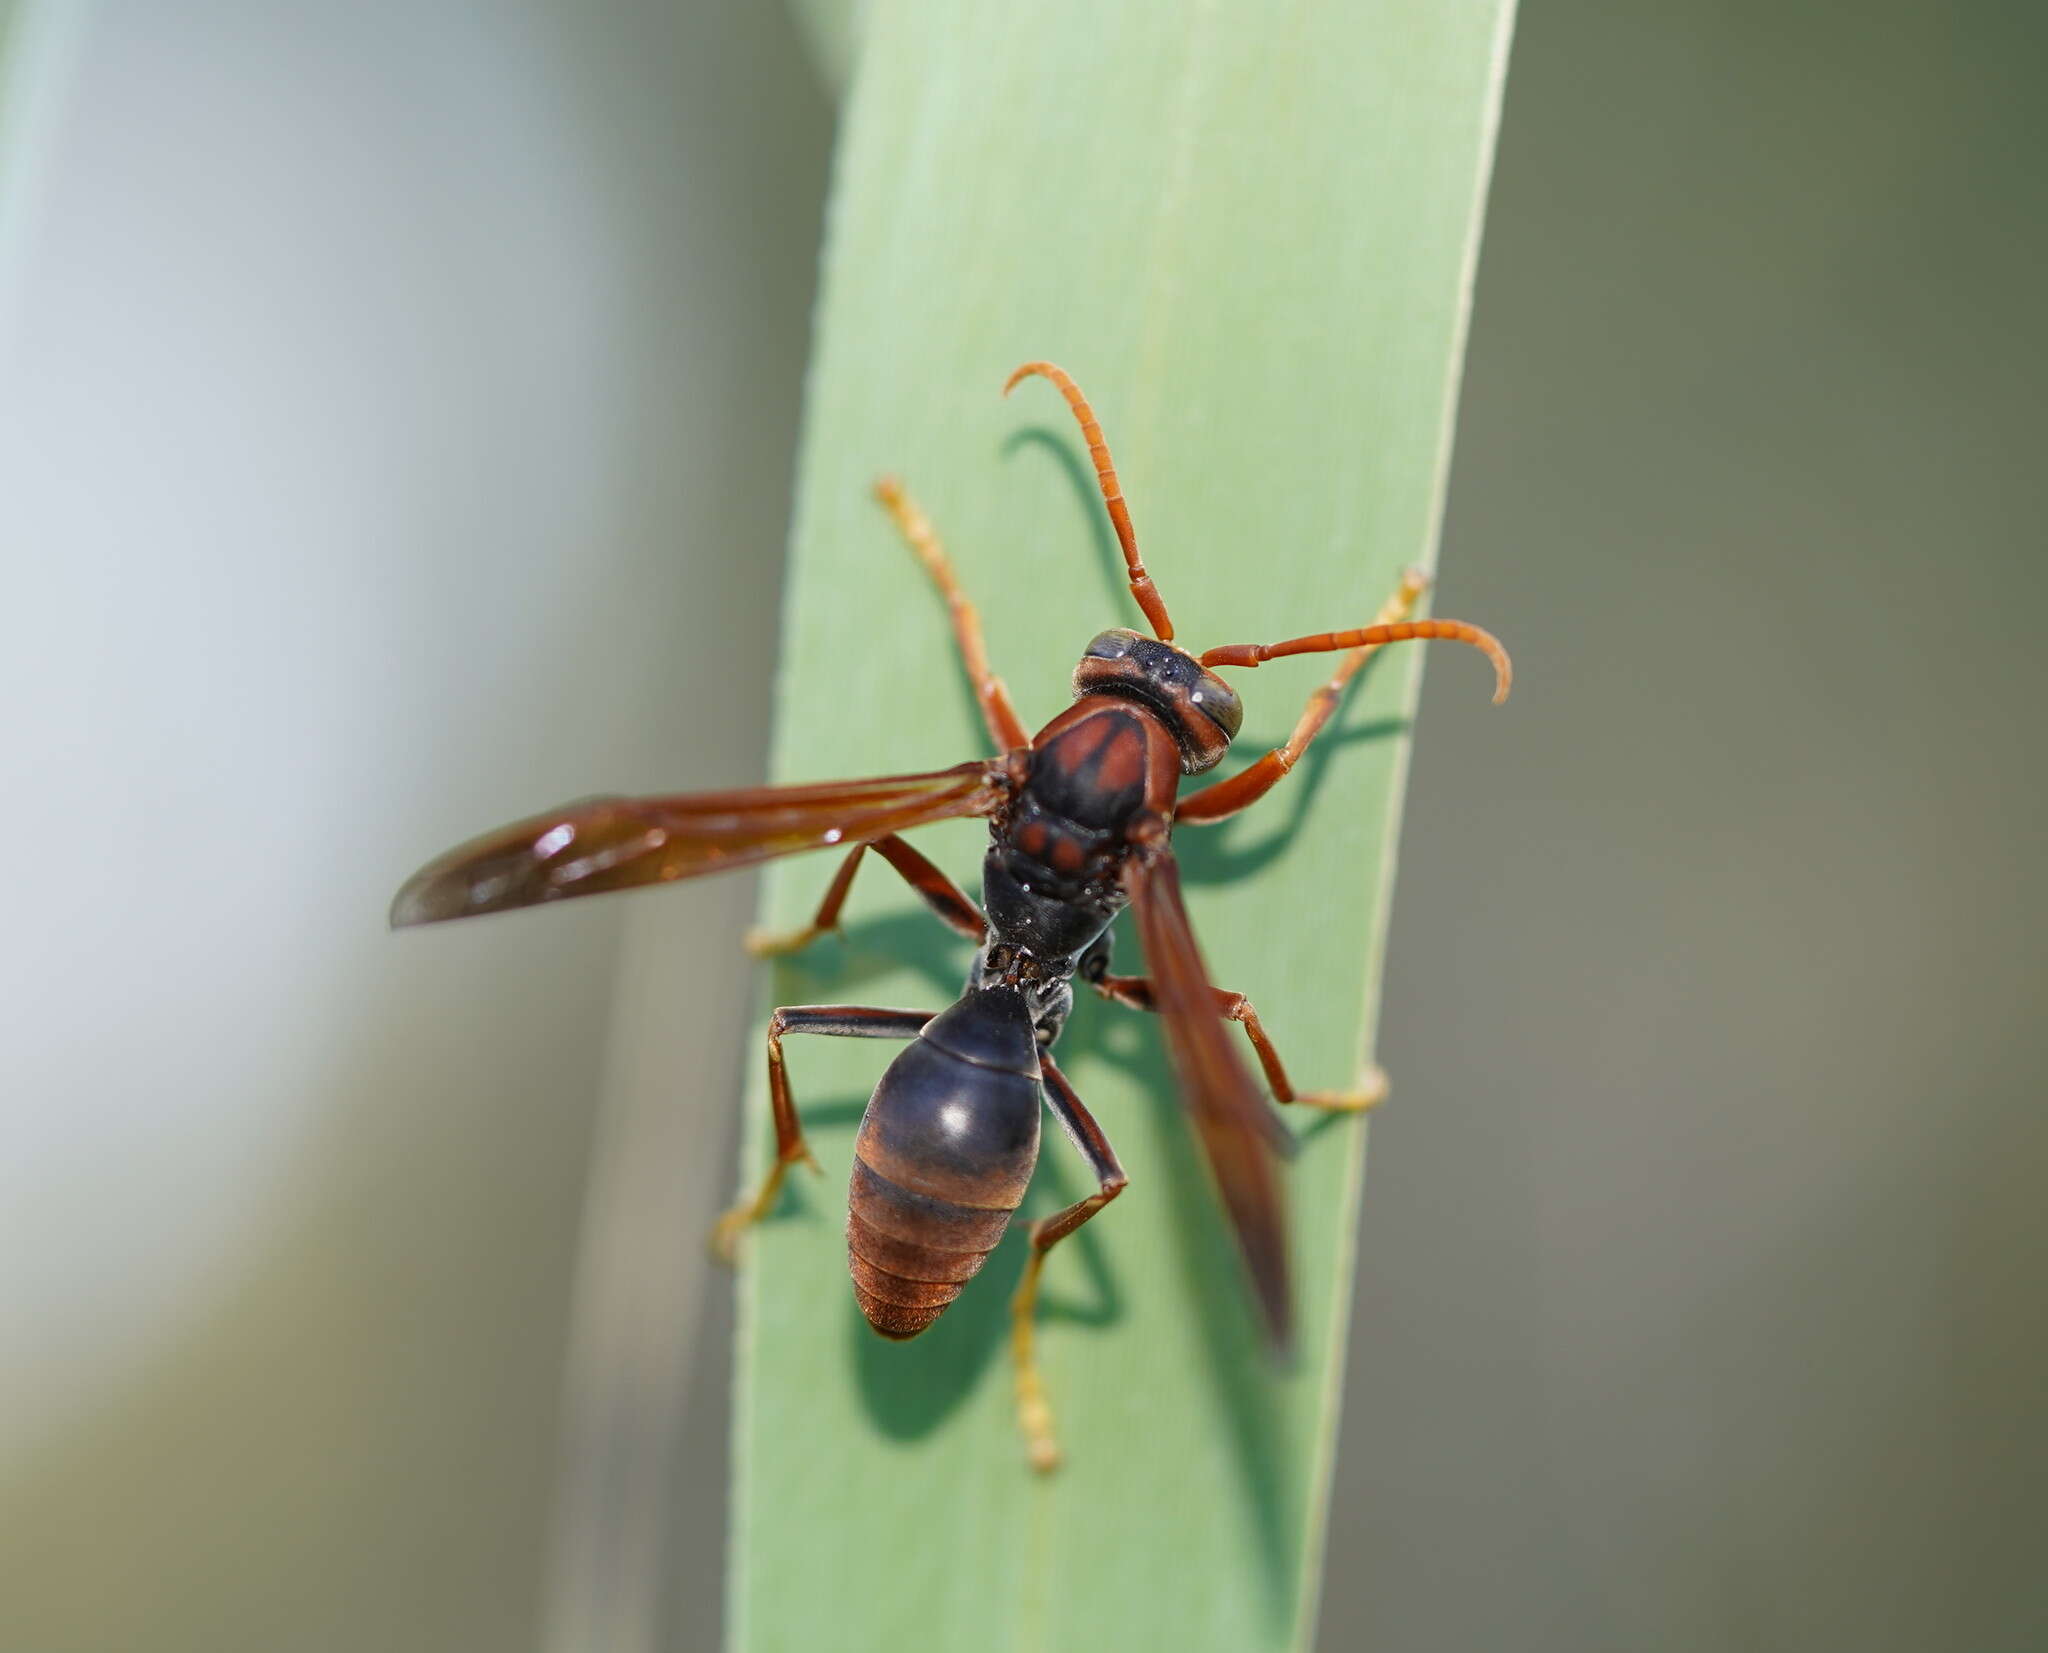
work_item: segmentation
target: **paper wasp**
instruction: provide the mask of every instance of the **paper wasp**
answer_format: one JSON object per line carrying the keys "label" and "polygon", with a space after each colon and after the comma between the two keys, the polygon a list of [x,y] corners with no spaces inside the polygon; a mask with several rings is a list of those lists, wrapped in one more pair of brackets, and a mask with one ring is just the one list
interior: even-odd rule
{"label": "paper wasp", "polygon": [[[1194,655],[1176,645],[1166,606],[1146,569],[1101,429],[1079,388],[1063,370],[1043,360],[1019,367],[1004,389],[1035,373],[1053,383],[1078,419],[1127,568],[1129,588],[1153,635],[1117,628],[1097,635],[1074,668],[1074,702],[1033,735],[989,665],[979,623],[930,524],[898,484],[885,478],[875,491],[941,593],[997,755],[936,771],[856,781],[576,803],[498,830],[431,861],[397,893],[393,926],[430,923],[683,879],[821,847],[850,847],[809,928],[753,943],[759,953],[790,952],[835,928],[856,872],[870,850],[883,858],[939,917],[978,945],[961,998],[938,1013],[857,1006],[784,1006],[770,1017],[766,1046],[777,1156],[755,1194],[721,1219],[716,1242],[729,1257],[739,1232],[771,1210],[790,1165],[811,1163],[784,1066],[783,1038],[797,1033],[907,1041],[872,1093],[855,1145],[847,1233],[855,1296],[869,1323],[886,1338],[911,1338],[932,1323],[982,1265],[1022,1200],[1038,1156],[1041,1105],[1050,1108],[1096,1176],[1097,1190],[1030,1227],[1030,1256],[1012,1307],[1020,1422],[1034,1466],[1051,1468],[1058,1456],[1033,1352],[1033,1314],[1044,1255],[1122,1192],[1127,1179],[1107,1138],[1050,1055],[1071,1010],[1075,977],[1107,999],[1159,1015],[1183,1099],[1241,1249],[1267,1332],[1284,1348],[1292,1319],[1278,1155],[1286,1137],[1224,1027],[1240,1024],[1276,1101],[1335,1109],[1370,1107],[1384,1082],[1347,1092],[1297,1092],[1249,1000],[1211,985],[1184,906],[1170,838],[1175,825],[1215,823],[1256,802],[1286,775],[1335,711],[1347,681],[1381,644],[1411,639],[1461,640],[1490,656],[1502,701],[1512,680],[1508,654],[1490,634],[1459,621],[1406,619],[1424,585],[1412,574],[1371,625],[1266,644],[1229,644]],[[1179,797],[1181,779],[1214,769],[1241,728],[1242,704],[1214,669],[1339,650],[1345,658],[1309,702],[1289,740],[1232,778]],[[959,816],[989,820],[980,907],[900,835],[912,828]],[[1131,905],[1149,975],[1112,974],[1108,928]]]}

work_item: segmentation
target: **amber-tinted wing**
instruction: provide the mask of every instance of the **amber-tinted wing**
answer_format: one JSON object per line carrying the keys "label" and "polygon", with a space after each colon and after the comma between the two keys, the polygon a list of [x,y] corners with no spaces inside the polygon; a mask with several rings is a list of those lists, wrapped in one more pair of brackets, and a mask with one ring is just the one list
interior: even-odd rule
{"label": "amber-tinted wing", "polygon": [[437,857],[406,882],[394,900],[389,920],[396,927],[488,914],[563,899],[674,881],[812,849],[866,842],[939,820],[993,813],[1009,790],[1003,762],[975,761],[942,771],[845,782],[645,798],[602,797],[584,800],[499,829]]}
{"label": "amber-tinted wing", "polygon": [[1164,847],[1133,859],[1128,877],[1140,939],[1168,1048],[1193,1123],[1247,1265],[1256,1299],[1274,1343],[1284,1351],[1291,1345],[1292,1319],[1286,1224],[1270,1103],[1230,1041],[1182,899],[1176,862]]}

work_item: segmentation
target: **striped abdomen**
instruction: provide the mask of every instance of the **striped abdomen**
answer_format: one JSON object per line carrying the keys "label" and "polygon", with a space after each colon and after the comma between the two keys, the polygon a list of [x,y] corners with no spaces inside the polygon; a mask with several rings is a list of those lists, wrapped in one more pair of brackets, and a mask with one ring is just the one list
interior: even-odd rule
{"label": "striped abdomen", "polygon": [[931,1021],[887,1069],[869,1102],[856,1144],[849,1205],[849,1263],[857,1299],[872,1327],[891,1339],[913,1337],[939,1316],[996,1245],[1027,1187],[1038,1152],[1041,1096],[1036,1037],[1024,999],[1013,987],[993,987],[969,993]]}

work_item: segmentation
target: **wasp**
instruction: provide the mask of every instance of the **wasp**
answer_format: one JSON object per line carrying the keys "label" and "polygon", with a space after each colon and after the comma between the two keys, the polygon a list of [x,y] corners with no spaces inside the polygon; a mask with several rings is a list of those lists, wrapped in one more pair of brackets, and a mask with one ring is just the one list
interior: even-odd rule
{"label": "wasp", "polygon": [[[786,1072],[783,1041],[794,1033],[903,1042],[872,1093],[855,1140],[846,1238],[854,1293],[867,1322],[887,1339],[911,1339],[931,1325],[979,1270],[1020,1206],[1039,1154],[1041,1113],[1049,1109],[1088,1165],[1096,1190],[1029,1227],[1029,1257],[1011,1308],[1019,1422],[1032,1466],[1050,1470],[1060,1457],[1032,1340],[1038,1285],[1047,1253],[1116,1198],[1128,1183],[1112,1144],[1052,1056],[1080,982],[1106,1000],[1159,1015],[1178,1088],[1241,1251],[1260,1318],[1275,1347],[1288,1346],[1292,1317],[1280,1165],[1289,1138],[1266,1101],[1335,1110],[1364,1110],[1385,1093],[1379,1074],[1352,1090],[1298,1092],[1250,1000],[1212,985],[1186,911],[1171,841],[1175,826],[1216,823],[1259,801],[1286,776],[1337,709],[1346,683],[1382,645],[1410,639],[1462,641],[1486,652],[1503,701],[1512,682],[1509,655],[1491,634],[1460,621],[1409,618],[1426,582],[1411,573],[1370,625],[1263,644],[1228,644],[1196,654],[1178,645],[1165,602],[1139,555],[1137,536],[1098,420],[1073,378],[1049,361],[1028,362],[1010,375],[1005,393],[1033,374],[1050,381],[1078,420],[1126,566],[1130,593],[1151,629],[1101,631],[1074,667],[1072,703],[1033,734],[989,663],[979,619],[929,521],[896,480],[883,478],[875,493],[941,594],[996,755],[936,771],[843,782],[578,802],[502,828],[441,855],[403,884],[390,911],[393,927],[432,923],[663,883],[838,845],[847,853],[807,928],[749,940],[757,954],[788,954],[835,930],[857,872],[871,853],[895,870],[939,920],[977,944],[961,996],[939,1012],[850,1005],[782,1006],[770,1016],[765,1040],[776,1155],[756,1191],[719,1220],[713,1244],[729,1261],[741,1232],[772,1210],[789,1167],[816,1164],[807,1146]],[[1344,656],[1284,742],[1232,777],[1180,795],[1183,782],[1215,769],[1240,731],[1243,705],[1217,671],[1321,652]],[[989,821],[979,906],[902,835],[929,823],[969,816]],[[1148,974],[1112,973],[1110,927],[1132,907]],[[1263,1091],[1226,1030],[1240,1026],[1266,1082]]]}

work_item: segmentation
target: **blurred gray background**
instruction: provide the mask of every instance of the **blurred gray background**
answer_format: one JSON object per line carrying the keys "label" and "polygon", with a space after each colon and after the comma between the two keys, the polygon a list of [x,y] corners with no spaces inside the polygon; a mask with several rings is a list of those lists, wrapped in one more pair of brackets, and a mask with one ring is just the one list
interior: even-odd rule
{"label": "blurred gray background", "polygon": [[[7,571],[1,753],[17,871],[0,1004],[1,1648],[704,1648],[716,1632],[725,1292],[700,1264],[700,1231],[729,1182],[745,881],[518,926],[387,939],[376,914],[420,852],[533,803],[630,782],[733,783],[759,773],[782,535],[832,111],[796,32],[774,6],[420,0],[317,11],[242,0],[16,7],[0,65],[0,492]],[[1478,298],[1438,607],[1495,625],[1516,648],[1516,700],[1495,714],[1444,673],[1424,697],[1381,1043],[1398,1095],[1375,1129],[1322,1645],[1330,1649],[2015,1648],[2048,1641],[2044,1451],[2042,771],[2040,287],[2043,28],[2031,8],[1676,3],[1633,10],[1558,0],[1520,19]]]}

